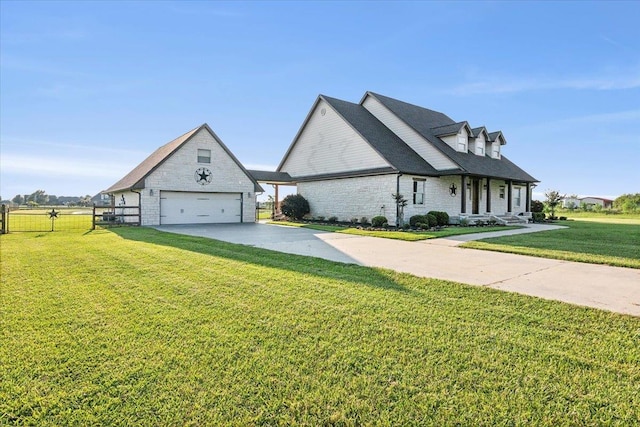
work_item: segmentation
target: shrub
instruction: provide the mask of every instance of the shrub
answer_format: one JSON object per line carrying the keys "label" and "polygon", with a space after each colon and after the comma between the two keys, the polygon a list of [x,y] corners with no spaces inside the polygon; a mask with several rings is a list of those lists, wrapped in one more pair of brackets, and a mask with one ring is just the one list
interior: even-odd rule
{"label": "shrub", "polygon": [[358,219],[354,217],[353,218],[352,217],[350,221],[352,224],[356,224],[358,223]]}
{"label": "shrub", "polygon": [[450,219],[448,213],[443,211],[444,212],[440,212],[440,217],[442,221],[443,222],[439,225],[446,226],[449,224]]}
{"label": "shrub", "polygon": [[437,221],[437,225],[441,226],[445,226],[449,224],[449,216],[446,212],[440,211],[431,211],[427,214],[431,214],[435,216]]}
{"label": "shrub", "polygon": [[495,219],[491,219],[487,221],[487,225],[491,226],[495,226],[497,223],[497,221]]}
{"label": "shrub", "polygon": [[308,202],[303,196],[299,194],[289,195],[284,198],[281,204],[281,210],[283,214],[290,218],[297,220],[301,219],[302,217],[310,212],[310,207]]}
{"label": "shrub", "polygon": [[335,223],[339,220],[338,219],[336,216],[332,216],[328,218],[328,222],[331,223]]}
{"label": "shrub", "polygon": [[368,224],[368,218],[364,216],[361,219],[360,217],[360,222],[363,226],[364,225]]}
{"label": "shrub", "polygon": [[317,221],[322,222],[326,219],[325,218],[324,216],[318,216],[316,217]]}
{"label": "shrub", "polygon": [[434,227],[438,225],[438,222],[436,216],[430,213],[426,215],[427,222],[429,227],[430,228]]}
{"label": "shrub", "polygon": [[485,221],[481,220],[476,220],[475,223],[476,226],[483,226],[485,225]]}
{"label": "shrub", "polygon": [[[468,218],[460,218],[459,223],[459,225],[463,227],[467,227],[469,226],[469,222]],[[544,217],[544,214],[543,215]]]}
{"label": "shrub", "polygon": [[386,225],[388,222],[387,218],[383,216],[374,216],[371,221],[371,225],[374,227],[383,227],[385,223]]}
{"label": "shrub", "polygon": [[544,208],[544,206],[543,202],[536,200],[532,200],[531,203],[531,207],[530,205],[531,212],[539,213],[543,212]]}
{"label": "shrub", "polygon": [[422,223],[424,222],[420,222],[416,224],[416,227],[419,229],[426,229],[428,228],[428,224]]}
{"label": "shrub", "polygon": [[403,224],[402,228],[405,230],[409,230],[411,227],[411,225],[407,223]]}
{"label": "shrub", "polygon": [[559,219],[560,220],[562,221],[567,220],[567,217],[565,216],[560,216]]}
{"label": "shrub", "polygon": [[428,221],[425,215],[415,215],[410,218],[409,223],[412,226],[417,226],[418,223],[427,223]]}
{"label": "shrub", "polygon": [[543,222],[545,218],[545,214],[542,212],[532,212],[532,217],[534,222]]}

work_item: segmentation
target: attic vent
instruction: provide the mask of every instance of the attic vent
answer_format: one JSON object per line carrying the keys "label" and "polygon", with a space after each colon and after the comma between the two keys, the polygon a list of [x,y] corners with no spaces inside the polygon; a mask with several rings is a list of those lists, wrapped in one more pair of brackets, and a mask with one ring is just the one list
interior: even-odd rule
{"label": "attic vent", "polygon": [[323,107],[320,111],[320,112],[322,116],[325,116],[326,112],[326,109],[324,108]]}

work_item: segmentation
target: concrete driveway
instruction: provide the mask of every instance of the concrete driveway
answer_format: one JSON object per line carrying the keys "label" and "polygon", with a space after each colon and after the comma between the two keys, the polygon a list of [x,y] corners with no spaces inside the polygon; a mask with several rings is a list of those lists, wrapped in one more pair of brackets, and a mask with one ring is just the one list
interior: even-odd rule
{"label": "concrete driveway", "polygon": [[271,225],[259,223],[243,223],[245,224],[166,225],[154,227],[158,230],[187,235],[206,237],[223,241],[268,249],[286,253],[317,257],[344,263],[361,263],[340,250],[325,242],[320,236],[324,234],[350,237],[346,235],[337,233],[331,233],[303,228]]}
{"label": "concrete driveway", "polygon": [[[308,229],[262,224],[219,224],[215,225],[181,225],[156,227],[163,231],[200,236],[289,253],[319,257],[335,261],[390,269],[420,276],[449,280],[524,294],[622,313],[640,316],[640,270],[547,259],[519,255],[459,248],[461,242],[479,238],[490,237],[490,233],[414,242],[324,232]],[[542,231],[549,228],[542,226],[516,231],[516,233]],[[511,234],[515,232],[504,231],[500,233]]]}

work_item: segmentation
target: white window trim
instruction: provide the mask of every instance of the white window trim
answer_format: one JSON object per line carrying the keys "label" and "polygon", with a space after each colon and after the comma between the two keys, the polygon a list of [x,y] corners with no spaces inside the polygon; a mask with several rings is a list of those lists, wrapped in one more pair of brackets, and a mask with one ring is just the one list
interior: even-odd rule
{"label": "white window trim", "polygon": [[424,205],[425,193],[425,186],[426,180],[418,179],[413,179],[413,205]]}
{"label": "white window trim", "polygon": [[[197,163],[203,163],[210,164],[211,162],[211,150],[209,149],[198,149],[197,152]],[[207,156],[201,156],[201,152],[208,152],[208,158]],[[207,161],[203,159],[208,159],[208,161]]]}
{"label": "white window trim", "polygon": [[461,152],[467,152],[468,150],[468,143],[467,138],[463,135],[458,135],[457,138],[457,150]]}

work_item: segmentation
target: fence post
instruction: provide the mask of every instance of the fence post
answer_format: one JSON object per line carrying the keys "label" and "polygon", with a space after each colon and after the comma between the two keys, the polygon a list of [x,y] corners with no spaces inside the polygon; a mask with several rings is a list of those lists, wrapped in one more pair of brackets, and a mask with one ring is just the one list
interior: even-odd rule
{"label": "fence post", "polygon": [[0,234],[6,234],[7,232],[7,218],[6,205],[2,204],[0,208],[1,213],[0,214]]}
{"label": "fence post", "polygon": [[96,224],[95,225],[96,211],[96,205],[94,201],[93,205],[92,220],[92,230],[95,230]]}

